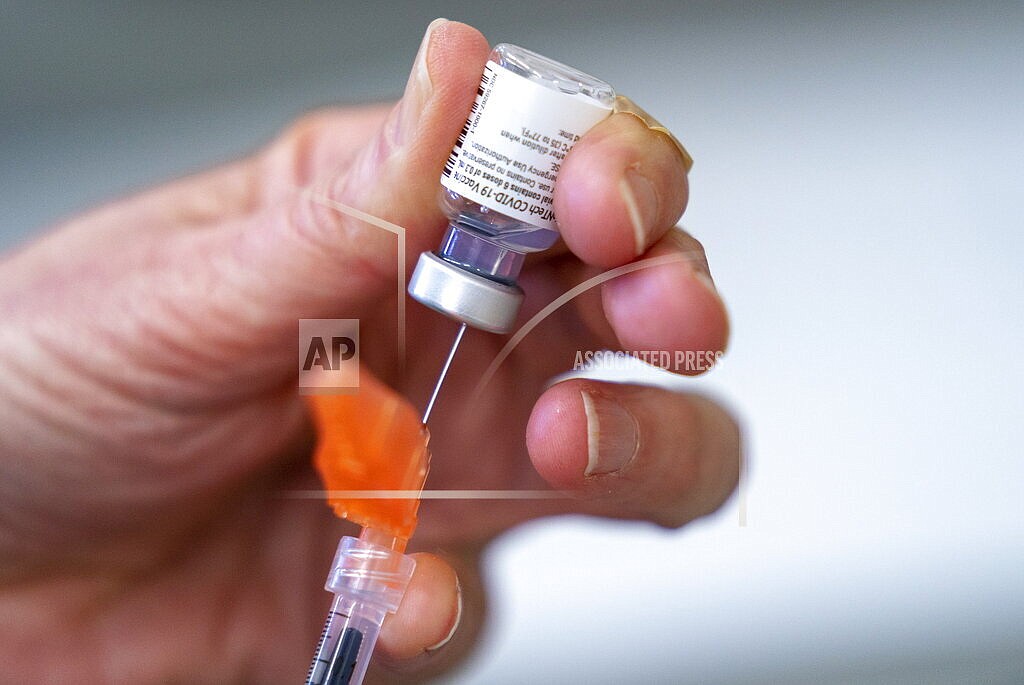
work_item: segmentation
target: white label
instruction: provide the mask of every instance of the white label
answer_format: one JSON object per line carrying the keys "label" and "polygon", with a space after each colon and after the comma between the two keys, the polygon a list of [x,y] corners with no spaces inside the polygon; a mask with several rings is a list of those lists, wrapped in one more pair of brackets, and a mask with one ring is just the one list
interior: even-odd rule
{"label": "white label", "polygon": [[518,75],[493,62],[488,62],[471,113],[445,166],[441,179],[442,185],[474,202],[533,225],[557,230],[553,209],[553,189],[562,161],[567,153],[584,133],[611,113],[612,109],[583,94],[572,95],[556,91]]}

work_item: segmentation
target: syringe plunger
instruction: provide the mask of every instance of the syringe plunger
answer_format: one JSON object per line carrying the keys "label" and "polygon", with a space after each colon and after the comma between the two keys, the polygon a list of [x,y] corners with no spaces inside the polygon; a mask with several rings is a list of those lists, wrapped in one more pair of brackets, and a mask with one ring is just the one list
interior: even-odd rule
{"label": "syringe plunger", "polygon": [[330,611],[306,681],[307,685],[359,685],[363,679],[385,616],[397,610],[414,571],[415,560],[390,548],[361,539],[346,536],[341,539],[325,587],[336,595]]}

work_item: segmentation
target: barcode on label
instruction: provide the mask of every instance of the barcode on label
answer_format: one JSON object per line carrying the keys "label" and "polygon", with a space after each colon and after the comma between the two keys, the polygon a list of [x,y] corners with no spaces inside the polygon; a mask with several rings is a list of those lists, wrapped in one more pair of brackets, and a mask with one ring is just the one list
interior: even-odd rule
{"label": "barcode on label", "polygon": [[443,177],[450,177],[455,168],[459,155],[466,140],[467,135],[472,125],[476,120],[479,114],[481,105],[489,88],[493,84],[494,74],[489,62],[484,71],[477,92],[477,96],[471,108],[470,112],[444,167],[443,172]]}

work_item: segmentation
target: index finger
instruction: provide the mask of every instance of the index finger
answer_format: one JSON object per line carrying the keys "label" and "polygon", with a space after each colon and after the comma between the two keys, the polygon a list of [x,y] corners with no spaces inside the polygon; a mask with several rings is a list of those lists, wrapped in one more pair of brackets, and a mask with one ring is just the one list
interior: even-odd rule
{"label": "index finger", "polygon": [[561,234],[570,250],[586,263],[605,268],[622,265],[642,254],[677,223],[689,199],[685,159],[669,137],[650,128],[637,116],[621,112],[612,115],[595,126],[578,141],[564,161],[554,192],[554,204]]}

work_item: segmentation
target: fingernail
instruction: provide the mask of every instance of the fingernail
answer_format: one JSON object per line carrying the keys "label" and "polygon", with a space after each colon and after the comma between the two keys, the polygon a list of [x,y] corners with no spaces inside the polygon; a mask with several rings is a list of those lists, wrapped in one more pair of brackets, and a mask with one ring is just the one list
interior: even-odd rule
{"label": "fingernail", "polygon": [[584,476],[613,473],[622,469],[633,459],[639,448],[639,438],[638,425],[635,417],[616,400],[594,393],[581,391],[587,421],[588,461]]}
{"label": "fingernail", "polygon": [[397,115],[393,123],[393,142],[397,145],[401,145],[411,131],[413,131],[433,91],[433,87],[428,68],[428,54],[432,35],[437,28],[448,20],[439,18],[431,22],[428,26],[423,37],[410,74]]}
{"label": "fingernail", "polygon": [[625,205],[633,229],[635,242],[635,255],[639,256],[645,252],[651,239],[658,210],[658,199],[652,183],[633,168],[629,168],[625,173],[619,183],[620,194]]}
{"label": "fingernail", "polygon": [[456,609],[456,614],[451,628],[446,636],[442,640],[424,650],[428,653],[432,653],[442,648],[451,641],[456,633],[461,622],[463,611],[463,598],[461,584],[456,577],[457,604]]}

